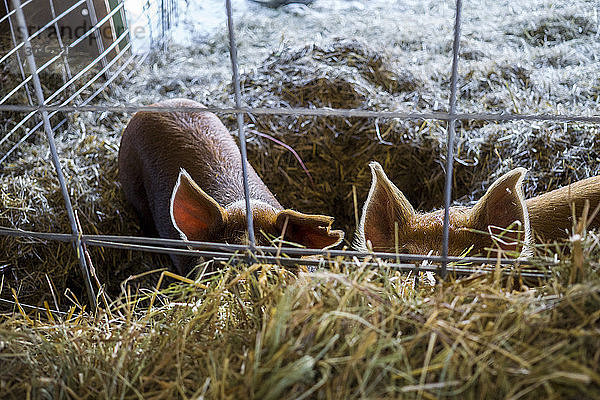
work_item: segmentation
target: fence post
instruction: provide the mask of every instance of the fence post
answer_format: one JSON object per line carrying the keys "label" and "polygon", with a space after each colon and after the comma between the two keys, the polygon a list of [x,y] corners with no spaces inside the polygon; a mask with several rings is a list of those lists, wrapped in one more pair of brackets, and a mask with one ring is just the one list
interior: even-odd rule
{"label": "fence post", "polygon": [[[84,278],[88,296],[88,299],[93,310],[96,309],[97,304],[89,273],[81,240],[81,235],[77,225],[65,180],[62,171],[55,143],[54,136],[47,110],[44,109],[39,111],[42,117],[44,127],[52,156],[52,161],[55,168],[67,210],[68,215],[72,230],[75,237],[75,245]],[[29,38],[25,17],[22,8],[20,0],[12,0],[12,4],[15,9],[19,30],[23,38],[25,56],[29,67],[38,103],[40,107],[46,106],[42,88],[38,74],[32,47]]]}

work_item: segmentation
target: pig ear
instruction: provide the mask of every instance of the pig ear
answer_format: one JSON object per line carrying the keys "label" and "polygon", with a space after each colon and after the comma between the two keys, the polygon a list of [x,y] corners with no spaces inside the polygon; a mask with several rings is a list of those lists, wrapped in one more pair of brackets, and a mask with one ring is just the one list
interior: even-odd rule
{"label": "pig ear", "polygon": [[210,232],[222,224],[224,219],[224,214],[223,210],[215,200],[201,189],[184,169],[181,169],[171,197],[170,206],[171,221],[184,239],[202,241],[208,240]]}
{"label": "pig ear", "polygon": [[279,212],[276,219],[276,226],[279,231],[283,231],[285,225],[285,234],[284,239],[296,243],[303,245],[308,248],[317,249],[323,249],[335,246],[343,240],[344,236],[344,232],[340,230],[331,230],[331,226],[334,219],[328,216],[304,214],[296,211],[287,209]]}
{"label": "pig ear", "polygon": [[[474,229],[501,236],[496,241],[500,248],[504,250],[517,251],[523,247],[527,248],[531,241],[531,234],[528,214],[522,188],[522,183],[527,170],[523,168],[516,168],[497,179],[472,209],[471,220],[471,225]],[[503,230],[513,225],[510,231]],[[514,224],[516,220],[519,224]]]}
{"label": "pig ear", "polygon": [[400,231],[407,226],[415,214],[413,207],[402,193],[388,178],[378,162],[373,161],[369,165],[372,175],[372,184],[366,201],[364,205],[358,232],[358,248],[366,249],[367,241],[370,241],[374,250],[382,250],[394,247],[395,239],[395,223],[397,222]]}

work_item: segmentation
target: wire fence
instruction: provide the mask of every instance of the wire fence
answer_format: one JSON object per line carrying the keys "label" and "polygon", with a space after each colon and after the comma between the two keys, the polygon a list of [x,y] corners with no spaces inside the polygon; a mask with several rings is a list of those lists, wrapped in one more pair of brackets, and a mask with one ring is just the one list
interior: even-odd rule
{"label": "wire fence", "polygon": [[[96,308],[96,296],[92,283],[85,250],[86,245],[171,254],[203,256],[222,261],[242,261],[323,266],[333,263],[352,263],[359,259],[367,265],[378,265],[377,258],[388,261],[387,266],[405,271],[422,271],[437,272],[444,278],[447,273],[468,274],[475,272],[489,273],[495,270],[489,264],[509,266],[502,272],[508,274],[518,271],[523,277],[544,278],[548,272],[530,267],[527,259],[514,259],[471,257],[453,257],[448,255],[449,231],[449,211],[452,195],[455,127],[457,121],[468,120],[502,121],[523,120],[600,123],[600,117],[576,115],[535,115],[472,113],[458,113],[456,107],[462,1],[456,0],[453,37],[450,91],[448,112],[418,113],[322,108],[247,108],[242,106],[239,71],[233,14],[230,0],[225,1],[235,104],[233,108],[205,108],[201,110],[227,114],[236,114],[242,159],[246,214],[249,243],[245,245],[197,242],[169,239],[84,234],[78,225],[54,142],[54,133],[65,124],[67,118],[55,118],[64,112],[113,112],[132,113],[140,110],[140,106],[123,104],[102,106],[88,104],[118,78],[125,76],[129,66],[146,58],[148,53],[138,54],[132,53],[131,22],[127,26],[123,2],[118,2],[104,12],[99,20],[93,0],[81,0],[58,13],[50,0],[52,15],[50,21],[30,34],[25,12],[32,1],[12,0],[12,7],[4,0],[6,15],[0,17],[0,21],[9,23],[13,48],[0,58],[0,66],[10,58],[17,64],[20,82],[0,100],[0,112],[28,113],[0,139],[2,147],[25,129],[29,129],[1,156],[0,165],[31,135],[41,128],[45,131],[70,222],[71,233],[32,232],[0,227],[0,235],[17,236],[72,243],[76,247],[90,305]],[[288,247],[256,247],[248,184],[248,165],[244,119],[247,114],[359,117],[365,118],[432,119],[447,122],[447,154],[445,166],[443,245],[441,255],[423,255],[392,253],[369,253],[341,250],[313,250]],[[41,64],[32,42],[48,29],[60,29],[59,22],[84,5],[88,11],[91,25],[85,33],[69,43],[57,41],[59,51]],[[175,18],[176,8],[174,1],[154,2],[147,0],[142,18],[148,18],[148,26],[156,26],[156,14],[160,16],[160,37],[164,40]],[[84,43],[86,38],[92,38],[97,56],[78,69],[70,64],[69,51]],[[63,69],[64,83],[46,96],[39,77],[43,72],[58,65]],[[147,111],[194,111],[194,107],[143,107]],[[110,26],[115,33],[108,44],[100,33],[103,26]],[[83,97],[85,90],[101,78],[105,81],[95,91]],[[6,104],[17,97],[21,93],[22,104]],[[117,15],[123,21],[121,30],[114,27]],[[555,260],[535,260],[547,265],[555,264]],[[300,258],[308,255],[320,255],[314,259]],[[478,266],[464,266],[468,262]]]}

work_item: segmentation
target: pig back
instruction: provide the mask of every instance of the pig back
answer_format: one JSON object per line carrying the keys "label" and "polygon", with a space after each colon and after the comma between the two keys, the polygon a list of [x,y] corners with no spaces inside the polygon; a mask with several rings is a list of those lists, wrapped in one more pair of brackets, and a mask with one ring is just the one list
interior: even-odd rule
{"label": "pig back", "polygon": [[[181,168],[185,169],[202,189],[223,207],[244,199],[241,154],[234,139],[216,115],[206,111],[172,112],[141,111],[135,114],[124,131],[119,154],[119,171],[121,183],[126,196],[136,209],[143,219],[152,218],[159,234],[164,237],[179,237],[170,221],[169,204],[171,194]],[[258,176],[252,167],[248,166],[249,187],[251,199],[262,201],[278,209],[282,207]],[[180,106],[203,107],[195,101],[175,99],[155,104],[153,106],[175,107]]]}

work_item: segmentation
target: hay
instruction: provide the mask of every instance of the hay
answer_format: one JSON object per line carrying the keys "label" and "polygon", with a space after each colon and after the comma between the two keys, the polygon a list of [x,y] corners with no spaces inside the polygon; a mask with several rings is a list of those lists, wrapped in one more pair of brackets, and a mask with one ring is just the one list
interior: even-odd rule
{"label": "hay", "polygon": [[[123,281],[133,275],[170,265],[168,258],[143,253],[89,248],[102,287],[101,312],[91,319],[75,305],[66,316],[0,305],[0,397],[211,398],[600,398],[598,314],[600,307],[600,238],[590,233],[571,258],[558,251],[552,278],[545,282],[523,282],[518,279],[475,276],[433,287],[425,283],[415,290],[413,277],[386,269],[366,269],[361,263],[307,274],[268,265],[230,266],[203,280],[208,289],[170,281],[149,310],[149,297],[159,277],[155,272]],[[321,10],[329,6],[319,2],[301,16],[283,11],[256,12],[237,21],[244,100],[248,106],[338,107],[375,110],[444,111],[448,100],[452,10],[440,2],[396,4],[374,2],[333,14]],[[415,206],[426,210],[441,206],[445,155],[445,124],[441,122],[253,115],[246,117],[251,163],[284,205],[305,211],[332,215],[351,241],[355,223],[354,188],[361,206],[371,182],[367,162],[376,159]],[[600,87],[594,19],[582,3],[567,7],[516,5],[510,18],[493,6],[466,10],[461,53],[460,112],[497,112],[599,114]],[[527,196],[599,173],[600,161],[599,127],[577,123],[464,121],[459,123],[453,192],[458,203],[467,204],[480,197],[495,178],[517,165],[531,169],[525,185]],[[116,160],[121,131],[131,116],[105,112],[69,114],[67,128],[58,134],[57,143],[75,207],[85,233],[136,235],[141,233],[132,209],[125,203],[117,182]],[[225,29],[185,47],[172,46],[167,53],[155,52],[136,76],[111,88],[103,99],[109,103],[147,104],[168,97],[189,97],[215,107],[233,105]],[[67,244],[0,237],[0,298],[65,309],[86,297],[73,248]],[[69,232],[66,214],[45,142],[41,130],[22,146],[0,173],[0,225],[42,231]],[[3,113],[3,130],[8,130],[21,115]],[[267,136],[287,144],[298,154],[310,173],[310,178],[292,153]],[[235,117],[220,116],[235,134]],[[552,257],[557,249],[541,248]]]}
{"label": "hay", "polygon": [[[27,113],[13,112],[2,112],[2,118],[0,122],[0,141],[0,153],[3,157],[20,139],[24,132],[28,132],[41,120],[37,115],[25,122],[15,133],[5,139],[5,135],[10,131],[26,117]],[[20,84],[23,80],[20,74],[16,73],[18,70],[16,65],[1,64],[0,69],[0,99],[2,99]],[[39,74],[43,93],[46,98],[53,93],[64,84],[63,75],[54,71],[44,70]],[[24,105],[30,105],[29,98],[25,87],[21,87],[3,104]],[[54,127],[65,117],[64,113],[59,112],[50,118],[51,123]],[[28,87],[33,104],[37,104],[35,93],[31,82],[29,82]],[[34,142],[43,136],[36,133],[31,136],[27,141]],[[59,100],[65,98],[63,95]],[[70,91],[66,91],[67,96]]]}
{"label": "hay", "polygon": [[[301,17],[269,10],[239,20],[240,60],[247,67],[242,71],[243,99],[251,107],[275,106],[332,107],[378,110],[433,111],[445,109],[449,88],[450,26],[437,14],[452,18],[451,11],[433,5],[429,14],[396,22],[399,11],[386,5],[373,10],[389,29],[373,28],[367,11],[348,11],[348,18],[357,15],[350,28],[344,18],[332,20],[316,13]],[[326,117],[308,117],[251,115],[246,117],[250,162],[283,205],[306,212],[334,215],[336,227],[346,230],[347,245],[351,242],[356,224],[355,207],[360,211],[370,185],[369,161],[377,160],[417,209],[429,210],[441,206],[444,181],[446,128],[444,122]],[[467,11],[463,38],[459,110],[464,111],[517,111],[522,113],[557,111],[562,104],[572,113],[592,113],[598,110],[599,82],[591,56],[598,43],[589,43],[587,31],[570,41],[558,41],[553,47],[518,44],[530,58],[506,49],[505,43],[512,45],[516,23],[501,19],[490,25],[472,24]],[[462,121],[459,125],[453,194],[458,203],[467,204],[479,198],[495,178],[518,165],[531,169],[524,188],[528,196],[596,174],[600,165],[598,127],[584,124]],[[58,137],[58,145],[84,232],[127,235],[141,234],[134,216],[121,196],[116,177],[116,156],[121,132],[130,117],[113,113],[69,115],[68,130]],[[191,47],[172,47],[168,53],[157,51],[149,57],[149,64],[129,82],[116,85],[104,96],[108,103],[148,104],[166,97],[189,97],[215,107],[233,105],[225,30],[203,38]],[[0,176],[2,191],[0,223],[5,226],[43,231],[70,232],[45,142],[33,140],[15,155]],[[2,237],[0,243],[4,276],[10,286],[19,289],[23,298],[37,304],[49,299],[47,274],[59,294],[69,287],[80,295],[81,281],[71,246]],[[169,265],[168,259],[137,253],[92,249],[92,257],[109,292],[118,292],[120,281],[130,273]],[[291,30],[283,43],[278,43],[277,28],[297,25],[299,17],[317,31],[328,28],[310,45],[305,32]],[[360,28],[371,41],[340,39],[336,35],[358,36],[354,30]],[[546,23],[552,12],[545,10],[529,22],[537,26]],[[292,152],[269,139],[269,135],[291,147],[306,166],[310,177]],[[220,115],[234,134],[237,126],[233,115]],[[584,51],[573,54],[570,45],[580,46]],[[582,15],[575,6],[567,15]],[[41,131],[31,137],[44,137]],[[356,189],[357,204],[352,200]]]}
{"label": "hay", "polygon": [[[370,181],[367,162],[374,159],[381,160],[392,172],[393,179],[408,187],[420,186],[423,179],[427,193],[440,192],[443,178],[439,163],[444,137],[439,123],[406,122],[355,118],[287,116],[272,116],[256,115],[250,118],[249,133],[256,131],[274,137],[292,147],[300,156],[314,180],[314,184],[295,158],[287,150],[260,136],[254,136],[250,144],[251,161],[261,176],[285,204],[310,212],[334,215],[337,223],[347,231],[350,239],[355,226],[352,187],[356,187],[361,198],[365,197]],[[252,107],[327,107],[369,109],[388,109],[395,100],[393,94],[412,96],[411,90],[422,85],[409,71],[393,68],[382,49],[373,49],[363,43],[355,41],[336,41],[326,47],[308,46],[298,49],[285,49],[268,58],[262,67],[242,78],[244,100]],[[407,193],[419,205],[425,202],[424,198],[415,198],[414,193]]]}
{"label": "hay", "polygon": [[[600,398],[599,344],[598,338],[600,299],[600,264],[596,261],[585,262],[581,284],[567,285],[561,271],[568,271],[572,266],[567,260],[545,287],[531,289],[516,282],[478,276],[449,282],[438,288],[423,285],[415,291],[412,278],[387,269],[365,269],[361,264],[295,276],[276,266],[258,265],[250,269],[230,267],[201,282],[207,289],[176,282],[160,292],[153,308],[148,309],[149,294],[125,288],[122,296],[95,319],[84,317],[76,307],[66,316],[24,311],[5,315],[0,321],[0,354],[4,365],[0,372],[0,396],[4,398],[42,397],[163,398],[185,397],[220,398],[450,398],[473,399]],[[599,260],[599,237],[590,235],[584,245],[587,260]]]}
{"label": "hay", "polygon": [[545,13],[536,13],[521,18],[513,23],[510,27],[510,33],[525,40],[529,44],[533,46],[546,46],[554,44],[592,36],[597,33],[597,21],[591,16],[583,15],[567,11],[553,15],[548,15]]}
{"label": "hay", "polygon": [[[140,233],[135,215],[126,202],[117,183],[117,159],[120,129],[116,129],[112,135],[105,135],[114,128],[114,123],[124,124],[127,119],[118,120],[114,115],[109,121],[98,115],[98,124],[83,125],[78,114],[72,114],[70,126],[80,126],[80,135],[64,135],[57,142],[63,171],[66,176],[72,202],[84,232],[91,234],[109,233],[134,234]],[[63,199],[47,145],[43,140],[40,144],[26,143],[21,146],[21,155],[15,162],[5,164],[0,185],[0,224],[6,227],[47,232],[71,232]],[[19,292],[22,301],[38,304],[51,299],[49,278],[57,293],[63,293],[67,287],[79,295],[83,292],[84,288],[74,248],[69,244],[2,236],[0,240],[4,276],[9,279],[4,290],[13,288]],[[118,290],[119,283],[133,273],[147,269],[142,260],[149,260],[154,265],[169,265],[166,258],[136,253],[130,254],[109,249],[89,248],[90,253],[100,280],[113,290]],[[60,302],[65,301],[65,297],[59,296]]]}

